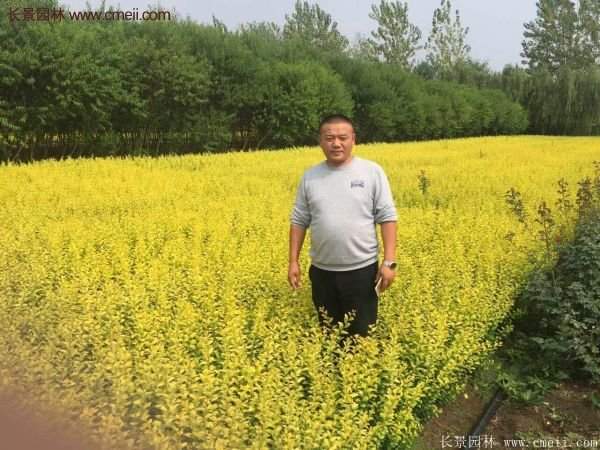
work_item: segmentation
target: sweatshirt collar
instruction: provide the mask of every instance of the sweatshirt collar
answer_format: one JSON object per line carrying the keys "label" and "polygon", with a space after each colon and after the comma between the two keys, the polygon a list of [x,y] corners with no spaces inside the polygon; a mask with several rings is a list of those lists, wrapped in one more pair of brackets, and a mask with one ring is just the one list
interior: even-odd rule
{"label": "sweatshirt collar", "polygon": [[353,155],[351,155],[351,161],[340,166],[333,166],[328,163],[326,159],[324,162],[325,166],[328,170],[335,171],[342,171],[350,169],[354,164],[357,159],[357,157]]}

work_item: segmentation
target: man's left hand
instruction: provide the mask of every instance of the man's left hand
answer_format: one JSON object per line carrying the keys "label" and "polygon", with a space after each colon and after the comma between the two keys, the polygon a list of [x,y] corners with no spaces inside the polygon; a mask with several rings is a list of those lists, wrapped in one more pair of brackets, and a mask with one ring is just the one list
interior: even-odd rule
{"label": "man's left hand", "polygon": [[384,292],[393,282],[396,275],[396,272],[385,265],[381,264],[377,275],[375,281],[376,284],[379,280],[381,278],[380,292]]}

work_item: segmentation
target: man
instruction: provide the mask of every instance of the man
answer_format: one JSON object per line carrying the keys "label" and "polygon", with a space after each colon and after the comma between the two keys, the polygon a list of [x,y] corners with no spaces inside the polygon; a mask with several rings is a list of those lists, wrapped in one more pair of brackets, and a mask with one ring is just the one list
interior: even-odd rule
{"label": "man", "polygon": [[[343,321],[344,315],[352,311],[356,314],[349,326],[349,334],[367,336],[370,324],[375,324],[377,319],[378,297],[375,287],[379,281],[379,292],[385,291],[393,282],[396,268],[395,257],[397,215],[388,180],[382,168],[377,163],[351,155],[355,139],[354,127],[351,120],[343,115],[336,114],[323,118],[319,128],[319,142],[327,160],[308,169],[302,176],[291,215],[288,280],[293,289],[301,288],[301,274],[299,264],[299,255],[304,241],[306,230],[311,227],[311,247],[310,254],[312,261],[309,271],[313,302],[317,310],[320,324],[324,326],[324,317],[320,309],[324,308],[335,323]],[[378,244],[376,230],[376,223],[380,224],[384,249],[384,259],[382,265],[378,265]]]}

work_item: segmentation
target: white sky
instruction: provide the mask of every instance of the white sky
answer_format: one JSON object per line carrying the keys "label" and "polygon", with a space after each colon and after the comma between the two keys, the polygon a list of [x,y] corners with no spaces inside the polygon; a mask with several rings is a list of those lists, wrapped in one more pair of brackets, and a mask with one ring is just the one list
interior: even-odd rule
{"label": "white sky", "polygon": [[[469,27],[467,41],[471,48],[472,57],[480,61],[486,61],[494,70],[500,70],[506,64],[520,63],[521,42],[523,38],[523,23],[534,19],[536,12],[535,0],[452,0],[452,7],[459,10],[462,24]],[[225,23],[228,28],[234,29],[241,23],[257,21],[271,21],[283,25],[286,15],[293,11],[295,0],[160,0],[160,9],[175,9],[178,14],[200,23],[212,23],[212,14]],[[380,0],[312,0],[311,3],[317,3],[338,22],[338,29],[353,42],[359,32],[367,37],[376,26],[376,22],[368,17],[372,5]],[[440,5],[440,0],[408,0],[408,9],[410,20],[421,29],[424,43],[431,28],[431,21],[434,9]],[[107,0],[105,4],[126,11],[137,7],[140,13],[144,10],[157,10],[156,2],[144,0]],[[87,1],[95,9],[101,4],[101,0],[60,0],[58,1],[73,11],[85,10]]]}

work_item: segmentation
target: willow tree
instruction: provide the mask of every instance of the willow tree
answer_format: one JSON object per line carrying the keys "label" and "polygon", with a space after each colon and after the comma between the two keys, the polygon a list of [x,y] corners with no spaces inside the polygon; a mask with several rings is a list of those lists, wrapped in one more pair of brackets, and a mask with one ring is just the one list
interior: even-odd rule
{"label": "willow tree", "polygon": [[522,51],[523,62],[531,75],[526,97],[519,100],[528,107],[533,132],[560,134],[597,134],[600,126],[600,103],[597,96],[600,91],[600,80],[598,76],[598,63],[600,59],[600,0],[581,0],[577,3],[567,0],[538,0],[537,5],[537,15],[535,19],[524,24]]}

